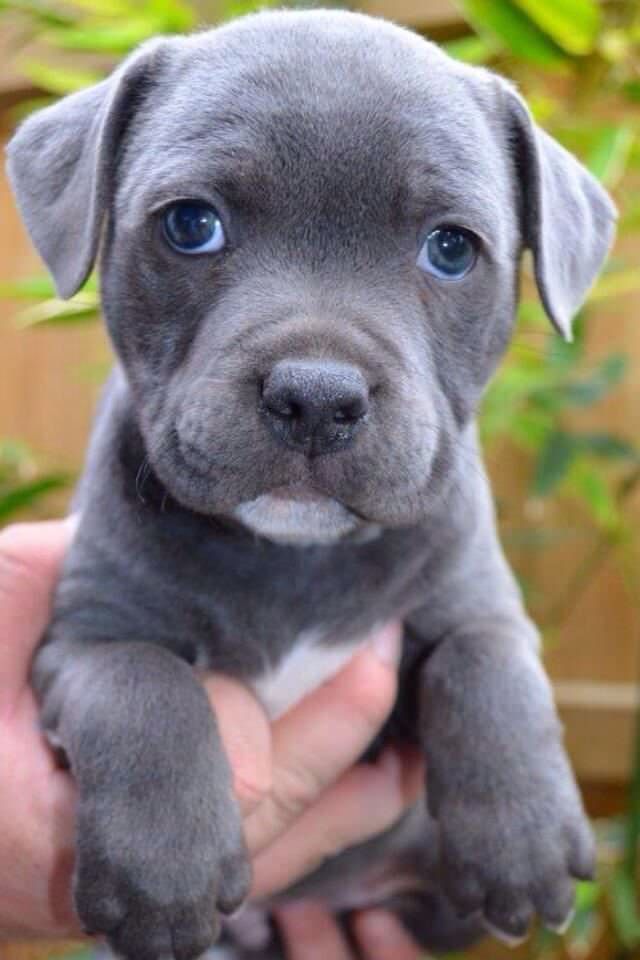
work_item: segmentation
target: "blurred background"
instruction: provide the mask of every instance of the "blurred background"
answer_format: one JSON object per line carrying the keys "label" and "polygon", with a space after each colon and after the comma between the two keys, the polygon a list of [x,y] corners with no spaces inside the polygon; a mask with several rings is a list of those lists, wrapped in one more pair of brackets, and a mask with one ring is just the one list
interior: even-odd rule
{"label": "blurred background", "polygon": [[[640,25],[639,0],[370,0],[358,8],[397,20],[438,41],[455,57],[494,68],[516,80],[539,122],[578,156],[612,192],[620,209],[619,239],[607,268],[578,318],[575,343],[567,346],[552,334],[526,273],[516,336],[499,374],[485,397],[481,423],[485,450],[494,485],[503,540],[533,614],[544,633],[546,663],[553,680],[569,748],[599,840],[600,871],[597,883],[580,885],[576,920],[564,938],[537,930],[527,945],[514,952],[491,942],[464,956],[499,960],[505,956],[543,960],[621,960],[640,957],[638,846],[640,831],[640,359]],[[0,523],[61,514],[81,464],[97,393],[110,364],[110,349],[98,319],[96,278],[69,302],[58,301],[21,225],[5,179],[0,183]],[[0,0],[0,135],[5,143],[21,115],[98,79],[142,40],[155,34],[183,32],[249,12],[254,6],[245,0],[68,0]],[[82,946],[44,944],[0,946],[0,960],[29,960],[83,953]]]}

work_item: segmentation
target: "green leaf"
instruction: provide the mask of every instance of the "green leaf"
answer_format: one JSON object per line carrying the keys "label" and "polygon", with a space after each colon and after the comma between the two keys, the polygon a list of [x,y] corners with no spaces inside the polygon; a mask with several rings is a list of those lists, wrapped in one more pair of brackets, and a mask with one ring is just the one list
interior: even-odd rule
{"label": "green leaf", "polygon": [[638,864],[640,853],[640,711],[636,711],[633,753],[633,767],[629,795],[629,803],[625,826],[624,849],[624,866],[627,876],[635,880],[638,875]]}
{"label": "green leaf", "polygon": [[618,527],[620,520],[619,510],[614,497],[606,481],[600,472],[585,462],[575,462],[570,472],[569,481],[569,486],[578,498],[583,502],[599,525],[609,528]]}
{"label": "green leaf", "polygon": [[603,300],[630,293],[634,293],[640,290],[640,268],[630,268],[621,270],[612,270],[602,275],[588,296],[588,303],[595,303]]}
{"label": "green leaf", "polygon": [[32,461],[32,456],[28,448],[22,441],[18,441],[11,439],[0,439],[0,469],[7,468],[13,473],[17,472],[26,464],[30,466]]}
{"label": "green leaf", "polygon": [[10,116],[14,125],[16,125],[33,112],[54,104],[58,101],[59,97],[52,95],[42,95],[37,97],[28,98],[24,100],[20,100],[10,111]]}
{"label": "green leaf", "polygon": [[573,435],[573,441],[578,447],[581,452],[591,454],[604,459],[629,461],[640,464],[640,451],[630,442],[616,435],[607,433],[585,433],[578,435]]}
{"label": "green leaf", "polygon": [[552,427],[553,422],[551,417],[547,411],[529,406],[512,416],[510,427],[511,435],[524,449],[537,450],[543,445]]}
{"label": "green leaf", "polygon": [[611,64],[624,64],[629,58],[633,56],[633,41],[632,32],[627,30],[622,26],[607,26],[602,30],[598,39],[598,53],[607,61]]}
{"label": "green leaf", "polygon": [[519,305],[517,318],[519,326],[529,325],[535,329],[542,327],[547,330],[548,319],[543,307],[537,300],[522,300]]}
{"label": "green leaf", "polygon": [[572,368],[576,367],[580,361],[582,352],[580,348],[580,344],[575,342],[568,342],[559,337],[553,335],[548,339],[545,358],[545,362],[547,367],[554,375],[558,375],[569,372]]}
{"label": "green leaf", "polygon": [[[41,275],[14,281],[0,282],[0,298],[25,300],[34,299],[38,300],[55,298],[55,286],[52,279],[46,275]],[[93,302],[97,303],[98,281],[95,272],[87,280],[83,286],[81,291],[76,297],[94,294]]]}
{"label": "green leaf", "polygon": [[598,940],[602,933],[603,925],[603,919],[600,912],[595,909],[581,911],[577,910],[569,929],[565,935],[566,953],[569,958],[587,958],[591,955]]}
{"label": "green leaf", "polygon": [[34,299],[50,298],[55,296],[55,287],[52,280],[47,276],[39,276],[11,282],[0,283],[0,297],[4,298],[25,300]]}
{"label": "green leaf", "polygon": [[73,17],[62,12],[57,4],[48,4],[40,0],[4,0],[0,5],[0,10],[4,9],[25,14],[31,19],[46,26],[64,27],[74,23]]}
{"label": "green leaf", "polygon": [[600,900],[603,894],[602,886],[598,883],[593,881],[580,881],[576,885],[575,910],[579,912],[593,909]]}
{"label": "green leaf", "polygon": [[147,0],[147,9],[162,32],[185,32],[192,29],[196,23],[196,9],[188,3],[184,3],[179,0]]}
{"label": "green leaf", "polygon": [[564,431],[556,430],[549,435],[539,455],[532,484],[532,492],[539,496],[547,496],[556,488],[566,475],[577,452],[577,448],[573,437]]}
{"label": "green leaf", "polygon": [[75,323],[96,317],[99,312],[99,306],[98,299],[94,294],[81,292],[67,302],[54,298],[40,302],[20,312],[16,320],[19,327],[24,328],[46,324],[55,325]]}
{"label": "green leaf", "polygon": [[595,176],[607,186],[612,187],[616,185],[624,175],[629,154],[634,141],[635,134],[633,129],[628,123],[618,125],[601,127],[586,158],[586,165]]}
{"label": "green leaf", "polygon": [[52,491],[61,489],[67,486],[70,478],[60,475],[52,475],[40,478],[32,482],[21,485],[8,492],[0,495],[0,522],[4,522],[18,512],[30,506]]}
{"label": "green leaf", "polygon": [[139,17],[131,17],[119,23],[105,23],[62,30],[51,31],[48,35],[49,40],[61,49],[120,55],[126,54],[139,44],[157,33],[157,24],[152,20]]}
{"label": "green leaf", "polygon": [[101,384],[106,380],[113,366],[112,361],[108,360],[102,361],[88,362],[78,365],[75,371],[75,377],[80,382],[94,384]]}
{"label": "green leaf", "polygon": [[498,48],[496,42],[488,38],[475,35],[461,38],[442,45],[448,54],[454,58],[470,64],[485,64],[491,60],[496,53]]}
{"label": "green leaf", "polygon": [[625,233],[640,229],[640,196],[636,199],[631,198],[624,206],[618,225],[618,233]]}
{"label": "green leaf", "polygon": [[565,405],[583,407],[593,405],[601,399],[616,385],[624,378],[628,365],[628,359],[623,353],[615,353],[604,359],[590,376],[580,379],[568,380],[559,386],[558,391],[561,402]]}
{"label": "green leaf", "polygon": [[278,0],[267,0],[264,3],[259,0],[227,0],[224,4],[224,20],[229,20],[237,18],[264,8],[274,7],[279,5]]}
{"label": "green leaf", "polygon": [[609,886],[612,918],[617,935],[623,946],[630,950],[634,948],[640,944],[640,916],[638,911],[637,894],[635,879],[622,867],[618,867],[613,873]]}
{"label": "green leaf", "polygon": [[135,3],[135,0],[67,0],[70,6],[86,14],[93,15],[94,17],[117,18],[129,17],[133,14],[140,14],[140,9],[147,4],[141,3]]}
{"label": "green leaf", "polygon": [[524,61],[543,66],[556,65],[565,59],[563,52],[530,18],[514,5],[513,0],[457,0],[466,18],[480,35],[489,37]]}
{"label": "green leaf", "polygon": [[602,382],[594,378],[595,379],[579,381],[568,383],[559,389],[559,399],[567,406],[587,407],[592,405],[602,398],[609,389],[609,385],[603,385]]}
{"label": "green leaf", "polygon": [[547,35],[553,39],[562,49],[573,55],[583,55],[592,51],[597,38],[601,19],[598,4],[595,0],[535,0],[514,0],[515,4]]}
{"label": "green leaf", "polygon": [[41,62],[27,61],[19,65],[21,72],[37,86],[48,92],[61,96],[74,92],[85,87],[93,85],[103,79],[103,75],[95,71],[83,70],[66,67],[54,67]]}
{"label": "green leaf", "polygon": [[640,102],[640,80],[631,80],[624,84],[622,88],[624,95],[633,102]]}
{"label": "green leaf", "polygon": [[629,358],[624,354],[620,352],[616,352],[606,357],[600,364],[597,369],[599,374],[607,384],[614,385],[620,382],[627,371],[629,363]]}

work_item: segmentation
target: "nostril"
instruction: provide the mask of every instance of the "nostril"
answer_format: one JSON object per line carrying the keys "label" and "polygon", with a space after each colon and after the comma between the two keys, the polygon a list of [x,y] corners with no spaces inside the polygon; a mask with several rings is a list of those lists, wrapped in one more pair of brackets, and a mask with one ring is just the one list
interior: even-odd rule
{"label": "nostril", "polygon": [[286,419],[295,420],[301,417],[302,413],[300,405],[294,402],[284,402],[278,405],[272,410],[276,415]]}
{"label": "nostril", "polygon": [[299,420],[303,414],[300,404],[294,401],[279,397],[268,397],[263,399],[264,406],[272,415],[282,420],[291,421]]}
{"label": "nostril", "polygon": [[351,401],[343,404],[335,411],[333,418],[335,423],[348,424],[354,424],[360,420],[367,412],[368,408],[368,404],[365,396],[359,396]]}
{"label": "nostril", "polygon": [[356,407],[354,404],[339,408],[334,414],[333,418],[335,423],[344,424],[351,424],[357,422],[364,415],[364,411],[360,408],[360,404]]}

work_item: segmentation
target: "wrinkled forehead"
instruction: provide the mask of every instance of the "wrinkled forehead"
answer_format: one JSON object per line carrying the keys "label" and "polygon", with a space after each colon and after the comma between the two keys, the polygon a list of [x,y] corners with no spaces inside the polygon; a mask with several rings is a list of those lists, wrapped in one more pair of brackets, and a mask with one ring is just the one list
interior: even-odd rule
{"label": "wrinkled forehead", "polygon": [[157,82],[141,116],[136,118],[128,141],[120,191],[122,208],[136,214],[170,196],[221,194],[231,205],[282,212],[284,201],[294,199],[296,208],[342,211],[366,208],[388,221],[390,215],[420,218],[437,207],[438,216],[463,208],[480,231],[492,214],[490,202],[507,202],[511,192],[508,159],[491,113],[482,107],[470,77],[436,49],[402,30],[366,20],[368,31],[332,30],[318,22],[315,30],[279,28],[267,18],[270,29],[239,30],[223,29],[184,40],[169,48]]}

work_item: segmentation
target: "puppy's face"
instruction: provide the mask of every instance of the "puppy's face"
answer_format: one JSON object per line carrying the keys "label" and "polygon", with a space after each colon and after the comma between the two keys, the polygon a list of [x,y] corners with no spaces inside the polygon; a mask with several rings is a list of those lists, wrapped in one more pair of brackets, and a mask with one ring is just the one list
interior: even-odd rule
{"label": "puppy's face", "polygon": [[[354,14],[265,14],[195,37],[161,42],[141,53],[102,94],[102,135],[116,155],[101,159],[105,229],[101,269],[104,313],[127,375],[150,463],[174,499],[201,513],[234,516],[255,531],[282,542],[330,542],[370,525],[403,526],[423,519],[445,488],[455,462],[464,456],[464,435],[482,392],[509,337],[515,308],[519,258],[523,245],[533,246],[546,307],[560,327],[568,322],[567,307],[583,295],[610,241],[609,225],[593,251],[575,251],[572,272],[561,265],[561,291],[540,245],[552,219],[543,166],[551,162],[556,180],[568,177],[591,217],[607,225],[612,213],[605,197],[567,155],[548,161],[524,110],[507,87],[489,75],[456,65],[429,44],[398,28]],[[557,222],[559,249],[585,227]],[[527,181],[535,209],[527,211]]]}

